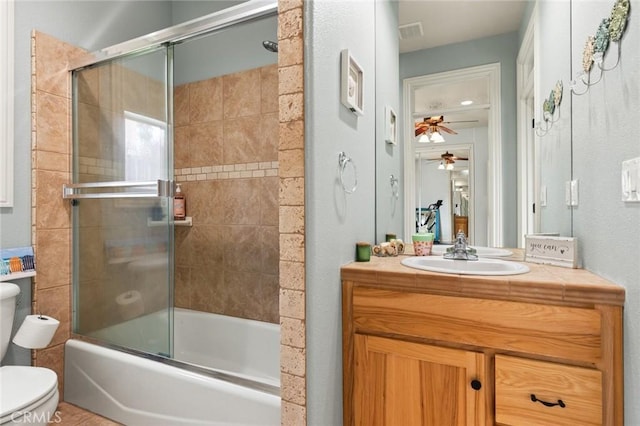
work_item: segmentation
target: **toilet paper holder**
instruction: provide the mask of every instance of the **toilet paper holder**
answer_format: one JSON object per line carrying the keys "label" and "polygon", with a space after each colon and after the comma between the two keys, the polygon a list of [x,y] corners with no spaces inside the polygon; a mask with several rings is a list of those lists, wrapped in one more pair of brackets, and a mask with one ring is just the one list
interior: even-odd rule
{"label": "toilet paper holder", "polygon": [[12,340],[17,345],[29,349],[40,349],[44,348],[50,344],[60,323],[57,319],[45,315],[41,314],[29,315],[26,317]]}

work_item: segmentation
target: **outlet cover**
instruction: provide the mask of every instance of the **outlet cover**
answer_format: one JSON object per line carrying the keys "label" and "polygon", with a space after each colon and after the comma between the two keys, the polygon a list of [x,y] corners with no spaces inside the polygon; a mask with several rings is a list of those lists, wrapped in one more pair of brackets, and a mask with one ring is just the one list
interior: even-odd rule
{"label": "outlet cover", "polygon": [[640,202],[640,157],[628,160],[622,162],[621,175],[621,182],[622,200],[625,202]]}

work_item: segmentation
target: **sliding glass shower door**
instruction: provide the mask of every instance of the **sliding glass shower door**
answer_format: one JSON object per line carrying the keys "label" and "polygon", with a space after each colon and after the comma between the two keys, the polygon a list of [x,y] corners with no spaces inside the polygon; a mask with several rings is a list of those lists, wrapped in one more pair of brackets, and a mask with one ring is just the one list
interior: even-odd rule
{"label": "sliding glass shower door", "polygon": [[170,356],[172,351],[173,216],[171,199],[173,192],[172,126],[170,109],[172,93],[171,71],[172,47],[162,46],[141,54],[126,56],[74,71],[73,76],[73,183],[65,188],[65,198],[71,199],[73,219],[73,331],[111,344],[146,352]]}

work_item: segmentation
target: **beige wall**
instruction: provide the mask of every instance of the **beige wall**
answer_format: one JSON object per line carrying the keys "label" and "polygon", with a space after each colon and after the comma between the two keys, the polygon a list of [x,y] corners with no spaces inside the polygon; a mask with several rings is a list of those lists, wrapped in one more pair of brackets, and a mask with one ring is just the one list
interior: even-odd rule
{"label": "beige wall", "polygon": [[[33,226],[32,235],[38,263],[38,277],[34,280],[33,299],[33,310],[60,318],[62,324],[51,345],[45,349],[34,351],[34,364],[52,368],[58,375],[61,389],[63,383],[64,343],[70,334],[70,206],[59,196],[62,183],[70,182],[70,109],[67,61],[81,51],[37,32],[33,40],[33,105],[32,124],[33,128],[32,185]],[[278,196],[279,214],[279,307],[281,329],[282,425],[306,425],[305,316],[304,194],[304,124],[302,0],[279,0],[278,49],[278,154],[279,184]]]}

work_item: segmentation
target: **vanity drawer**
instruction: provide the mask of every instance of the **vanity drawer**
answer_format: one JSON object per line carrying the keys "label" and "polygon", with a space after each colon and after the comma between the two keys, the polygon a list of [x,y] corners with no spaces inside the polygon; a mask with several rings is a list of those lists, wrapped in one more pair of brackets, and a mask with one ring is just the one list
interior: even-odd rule
{"label": "vanity drawer", "polygon": [[602,319],[599,311],[592,309],[495,300],[437,295],[368,287],[353,288],[353,320],[355,331],[364,334],[390,334],[457,343],[506,351],[526,353],[596,364],[602,360]]}
{"label": "vanity drawer", "polygon": [[[602,373],[597,370],[501,355],[495,355],[495,415],[496,423],[506,425],[546,426],[551,425],[601,425],[603,417],[602,412]],[[546,405],[539,401],[545,401]]]}

